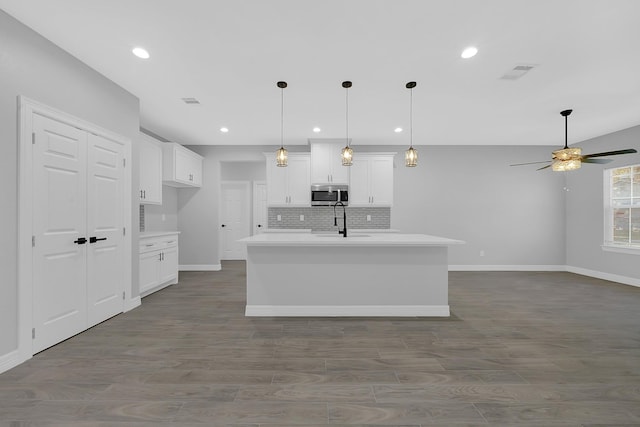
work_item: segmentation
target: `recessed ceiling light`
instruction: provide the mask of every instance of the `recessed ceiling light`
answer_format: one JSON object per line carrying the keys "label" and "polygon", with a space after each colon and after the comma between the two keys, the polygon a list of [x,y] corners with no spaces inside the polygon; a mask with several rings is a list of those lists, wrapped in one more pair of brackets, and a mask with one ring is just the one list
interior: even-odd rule
{"label": "recessed ceiling light", "polygon": [[225,127],[221,127],[220,130],[220,132],[225,133],[229,132],[229,129]]}
{"label": "recessed ceiling light", "polygon": [[478,49],[477,48],[473,46],[469,46],[463,50],[461,54],[461,58],[466,59],[470,58],[476,55],[478,51]]}
{"label": "recessed ceiling light", "polygon": [[141,47],[136,47],[132,49],[132,53],[136,56],[142,59],[148,59],[150,56],[148,52],[148,51]]}
{"label": "recessed ceiling light", "polygon": [[394,129],[394,132],[399,133],[403,131],[404,130],[400,127],[398,127]]}
{"label": "recessed ceiling light", "polygon": [[313,130],[313,132],[317,133],[321,132],[321,129],[318,127],[314,127]]}

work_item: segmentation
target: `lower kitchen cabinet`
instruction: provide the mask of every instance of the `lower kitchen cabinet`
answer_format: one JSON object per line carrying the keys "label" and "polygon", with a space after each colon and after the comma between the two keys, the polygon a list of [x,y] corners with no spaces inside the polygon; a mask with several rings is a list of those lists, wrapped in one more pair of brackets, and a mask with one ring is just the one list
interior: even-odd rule
{"label": "lower kitchen cabinet", "polygon": [[140,251],[139,276],[140,296],[144,297],[152,293],[165,287],[178,282],[178,232],[171,232],[169,233],[151,233],[141,234],[139,247]]}

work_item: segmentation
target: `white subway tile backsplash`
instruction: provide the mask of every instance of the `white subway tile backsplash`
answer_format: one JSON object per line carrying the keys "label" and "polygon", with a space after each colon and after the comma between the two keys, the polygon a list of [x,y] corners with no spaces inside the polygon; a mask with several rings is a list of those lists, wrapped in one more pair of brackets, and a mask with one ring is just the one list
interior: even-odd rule
{"label": "white subway tile backsplash", "polygon": [[[268,224],[269,228],[297,229],[312,229],[312,231],[332,231],[336,229],[334,225],[334,207],[323,206],[319,207],[291,208],[268,208]],[[347,227],[353,229],[386,229],[390,228],[390,218],[391,208],[386,207],[347,207]],[[342,228],[342,220],[343,216],[341,207],[337,207],[336,211],[338,226]]]}

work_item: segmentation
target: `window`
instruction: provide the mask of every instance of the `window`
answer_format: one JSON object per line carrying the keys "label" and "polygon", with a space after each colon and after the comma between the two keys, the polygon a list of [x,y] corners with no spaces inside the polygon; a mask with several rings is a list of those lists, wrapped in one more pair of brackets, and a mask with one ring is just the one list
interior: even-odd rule
{"label": "window", "polygon": [[640,164],[613,169],[605,170],[605,239],[604,248],[625,248],[635,251],[640,251]]}

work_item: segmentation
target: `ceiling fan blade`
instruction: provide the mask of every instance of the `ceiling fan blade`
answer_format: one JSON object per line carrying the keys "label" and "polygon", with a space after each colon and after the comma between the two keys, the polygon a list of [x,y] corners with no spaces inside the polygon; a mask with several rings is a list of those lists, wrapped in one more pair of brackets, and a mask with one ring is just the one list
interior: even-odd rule
{"label": "ceiling fan blade", "polygon": [[539,161],[537,162],[532,162],[516,164],[512,164],[509,166],[519,166],[523,165],[538,164],[545,163],[549,163],[552,161]]}
{"label": "ceiling fan blade", "polygon": [[623,150],[619,150],[606,152],[590,154],[582,156],[583,160],[584,158],[601,157],[615,155],[626,154],[637,153],[637,150],[633,149],[625,149]]}
{"label": "ceiling fan blade", "polygon": [[536,169],[536,171],[542,170],[548,168],[552,167],[550,166],[552,165],[549,165]]}
{"label": "ceiling fan blade", "polygon": [[609,163],[613,161],[613,159],[609,159],[589,158],[583,158],[580,160],[584,163],[591,163],[604,164]]}

